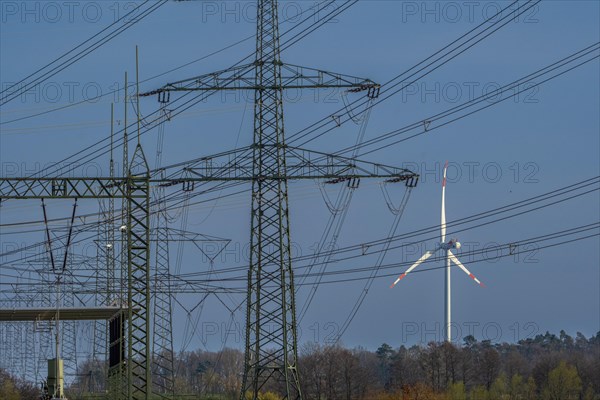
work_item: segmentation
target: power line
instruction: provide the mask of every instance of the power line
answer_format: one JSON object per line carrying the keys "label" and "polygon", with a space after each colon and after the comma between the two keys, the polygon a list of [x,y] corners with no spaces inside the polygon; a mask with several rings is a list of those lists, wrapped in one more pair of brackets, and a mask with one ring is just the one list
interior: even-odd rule
{"label": "power line", "polygon": [[[33,73],[17,82],[1,92],[1,94],[20,84],[29,78],[49,67],[53,67],[48,71],[43,73],[42,75],[23,85],[17,90],[7,94],[0,99],[0,105],[4,105],[18,97],[25,91],[31,87],[41,83],[69,67],[108,42],[137,23],[142,20],[168,2],[168,0],[163,0],[151,3],[150,7],[142,11],[134,18],[129,17],[136,14],[141,7],[150,2],[147,0],[146,1],[96,34]],[[67,57],[73,52],[87,43],[93,40],[102,33],[117,24],[125,20],[125,18],[130,18],[128,22],[119,26],[85,48],[69,58],[63,61],[60,60]],[[55,67],[51,65],[58,63]]]}
{"label": "power line", "polygon": [[[594,237],[600,236],[600,233],[585,233],[591,231],[600,229],[600,221],[595,222],[519,240],[459,253],[463,258],[481,256],[483,257],[464,263],[468,265],[478,264],[508,257],[535,252],[541,250],[588,239]],[[220,289],[226,292],[231,291],[243,294],[244,287],[237,288],[209,285],[220,282],[242,282],[247,278],[242,275],[218,279],[195,279],[183,278],[187,275],[175,275],[171,274],[170,279],[175,279],[170,283],[177,289],[176,283],[187,285],[194,284],[201,284]],[[401,262],[386,264],[380,267],[368,266],[303,275],[298,273],[297,277],[317,277],[355,274],[363,272],[370,272],[376,268],[385,269],[398,269],[412,265],[412,261]],[[324,281],[322,282],[327,284],[366,280],[371,277],[361,276],[362,277],[347,278]],[[546,242],[551,240],[562,239],[582,233],[586,234],[582,236],[540,246],[528,248],[528,246]],[[443,266],[425,268],[413,271],[410,273],[428,272],[446,268]],[[432,264],[441,261],[444,257],[436,256],[427,260],[422,264]],[[20,283],[24,286],[32,286],[46,284],[39,279],[26,278],[40,283]],[[399,271],[378,275],[377,278],[396,277]],[[1,285],[14,287],[17,283],[2,282]],[[73,277],[91,278],[89,276],[73,275]],[[92,290],[76,293],[96,293]],[[302,286],[312,285],[312,282],[305,282]],[[493,252],[497,254],[493,257],[489,257],[488,254]],[[11,275],[0,274],[0,276],[15,277]],[[76,282],[72,282],[68,285],[75,286]],[[501,250],[509,250],[506,254]],[[80,283],[83,289],[85,284]]]}
{"label": "power line", "polygon": [[[67,173],[73,170],[74,166],[69,169],[67,167],[72,166],[79,162],[90,162],[109,152],[110,150],[107,137],[90,145],[63,159],[55,164],[59,165],[66,162],[83,153],[105,143],[104,145],[88,154],[71,161],[65,166],[58,167],[54,172],[46,172],[46,174],[58,173],[60,171]],[[194,96],[194,97],[171,110],[171,116],[173,117],[185,111],[206,99],[217,91],[213,91]],[[336,16],[339,15],[336,8],[317,21],[310,24],[310,33],[327,23]],[[142,130],[141,135],[146,134],[153,128],[155,124],[161,122],[160,108],[152,113],[154,119],[150,121],[149,126]],[[243,58],[232,66],[233,68],[252,56],[252,54]],[[172,103],[179,101],[189,95],[190,91],[181,96]],[[288,30],[290,31],[300,24],[310,19],[310,16]],[[123,137],[116,140],[117,147],[123,142]],[[45,168],[34,175],[41,174],[50,168]],[[133,128],[136,123],[132,123],[126,128]],[[298,34],[291,38],[291,41],[298,36]],[[132,136],[128,141],[135,140]],[[301,33],[306,32],[305,28]],[[316,15],[317,10],[312,16]],[[121,129],[117,134],[123,131]]]}
{"label": "power line", "polygon": [[[446,226],[450,229],[461,226],[529,206],[544,202],[546,203],[529,210],[522,211],[491,221],[453,231],[454,234],[504,220],[530,212],[538,210],[595,192],[600,191],[600,176],[588,179],[523,200],[448,222]],[[338,255],[350,252],[359,252],[365,255],[377,254],[379,246],[383,246],[389,241],[394,242],[416,238],[426,234],[433,234],[439,232],[440,224],[408,232],[388,238],[365,242],[315,254],[294,258],[295,268],[303,268],[298,263],[311,260],[315,257],[322,257],[332,255]],[[247,266],[225,269],[220,272],[234,270],[245,270]],[[434,239],[438,236],[430,236],[419,241]],[[373,249],[370,253],[363,249]],[[202,274],[201,271],[190,275]],[[346,259],[337,259],[341,262]],[[391,247],[394,249],[399,247]]]}
{"label": "power line", "polygon": [[[533,197],[446,223],[448,228],[452,228],[486,219],[494,216],[513,211],[529,206],[544,202],[546,203],[521,211],[489,221],[482,222],[473,226],[468,226],[452,232],[457,233],[484,226],[519,216],[599,191],[600,176],[585,180]],[[334,261],[338,262],[350,260],[379,253],[377,247],[390,242],[412,239],[424,234],[428,234],[439,230],[439,224],[392,237],[358,244],[316,254],[293,258],[297,270],[308,267],[297,264],[302,261],[307,261],[327,255],[338,255],[354,251],[359,251],[359,255],[351,255],[344,258],[339,258]],[[5,257],[42,246],[42,242],[27,247],[0,254],[0,257]],[[247,270],[247,266],[241,266],[222,269],[218,273],[238,272]],[[3,268],[16,261],[23,261],[39,255],[35,254],[13,261],[0,264]],[[85,230],[81,229],[76,232],[93,231],[99,222],[89,225],[84,225]],[[415,243],[409,243],[390,247],[390,249],[398,249]],[[201,276],[207,272],[195,272],[184,276]],[[438,236],[432,236],[419,241],[434,239]],[[374,250],[366,252],[362,251],[365,247]],[[79,243],[88,239],[82,239],[73,243]],[[591,189],[586,189],[591,186],[595,186]],[[63,234],[62,239],[67,236]],[[56,239],[61,240],[60,236]]]}
{"label": "power line", "polygon": [[[377,136],[364,142],[361,147],[368,147],[404,133],[419,129],[420,132],[408,137],[362,153],[361,155],[369,154],[387,147],[421,135],[454,122],[507,100],[565,74],[600,57],[600,55],[592,55],[600,50],[600,41],[563,58],[499,88],[497,92],[501,94],[511,91],[510,95],[490,102],[490,94],[485,94],[456,106],[442,112],[407,125],[403,127]],[[486,105],[438,125],[430,126],[435,121],[443,119],[482,103],[486,103]],[[340,150],[335,154],[341,154],[356,150],[355,145]],[[586,56],[590,57],[565,69],[561,69]],[[539,82],[533,81],[556,71],[558,72]],[[424,122],[428,123],[428,127],[424,129]]]}
{"label": "power line", "polygon": [[[413,79],[412,83],[431,73],[474,46],[508,24],[512,19],[517,17],[536,5],[540,0],[526,3],[527,7],[517,9],[505,14],[505,11],[509,9],[519,1],[517,0],[483,22],[423,60],[405,71],[399,74],[382,84],[382,91],[380,94],[380,98],[371,105],[372,108],[377,105],[403,90],[410,85],[404,85],[399,89],[384,97],[381,96],[399,85],[403,84],[405,79],[412,78],[419,73],[432,66],[432,69]],[[316,137],[306,141],[299,145],[299,147],[331,131],[352,118],[347,117],[338,121],[333,121],[332,116],[340,113],[345,116],[347,108],[360,102],[357,107],[364,106],[367,102],[363,99],[357,99],[331,115],[327,116],[290,136],[290,143],[297,141],[322,128],[332,125],[334,126],[327,129]],[[465,48],[460,50],[464,46],[497,25],[501,25]],[[486,28],[469,37],[473,33],[479,30],[482,26]],[[438,61],[441,61],[440,65],[434,66]],[[408,74],[413,71],[411,74],[402,79],[404,75]],[[500,23],[507,18],[503,24]]]}
{"label": "power line", "polygon": [[[214,56],[245,42],[253,38],[256,35],[250,35],[198,58],[175,67],[146,79],[140,81],[140,83],[145,83],[154,80],[158,78]],[[0,122],[0,125],[3,125],[33,118],[80,105],[89,103],[89,100],[83,100],[81,101],[50,109],[45,111],[30,115],[13,119],[8,121]],[[282,21],[282,23],[286,23],[295,18],[316,7],[320,7],[321,2],[316,5],[302,11],[297,15],[286,20]],[[93,99],[95,100],[115,94],[121,90],[117,89],[103,94]],[[283,37],[288,34],[300,24],[301,24],[307,20],[305,19],[280,35]],[[336,0],[328,0],[328,3],[323,7],[326,8]],[[248,55],[245,59],[249,58],[252,55]],[[129,88],[122,88],[125,91]]]}
{"label": "power line", "polygon": [[[544,249],[570,243],[581,240],[585,240],[593,237],[600,236],[600,232],[591,234],[587,234],[579,237],[537,247],[525,248],[527,246],[537,244],[549,240],[563,238],[577,234],[600,229],[600,221],[589,224],[518,241],[514,241],[487,247],[483,249],[460,253],[461,257],[466,257],[483,256],[483,258],[471,261],[464,264],[471,265],[527,253],[534,252]],[[334,271],[330,271],[324,274],[312,274],[307,276],[318,278],[325,276],[330,276],[352,274],[364,272],[371,272],[376,269],[393,269],[406,268],[413,264],[413,261],[386,264],[379,267],[370,266]],[[179,279],[187,284],[193,284],[197,282],[201,284],[237,281],[242,282],[246,279],[242,275],[220,279],[200,279],[196,280],[184,279],[180,276],[173,276],[173,278]],[[321,281],[324,283],[340,283],[354,281],[370,280],[371,276],[362,276],[360,277],[339,279],[326,281]],[[445,268],[444,266],[438,266],[414,270],[410,273],[433,271]],[[392,278],[403,272],[396,271],[384,274],[377,275],[377,278]],[[423,264],[432,264],[443,260],[443,257],[437,256],[424,261]],[[495,251],[497,255],[493,257],[488,257],[487,254]],[[511,252],[503,253],[502,250],[510,250],[511,248],[515,249]],[[314,284],[312,282],[306,282],[299,286]],[[299,274],[299,278],[306,275]]]}
{"label": "power line", "polygon": [[[576,60],[597,50],[594,46],[589,46],[583,54],[579,51],[561,60],[539,70],[501,88],[499,91],[504,92],[512,88],[520,86],[524,83],[531,82],[533,77],[538,78],[548,73],[566,65]],[[465,115],[460,116],[442,124],[428,129],[430,131],[441,127],[471,115],[513,97],[518,95],[524,91],[529,90],[533,87],[547,82],[575,69],[599,57],[594,56],[569,68],[556,73],[540,82],[533,83],[531,86],[514,91],[512,95],[490,103]],[[423,127],[423,120],[407,125],[407,128],[402,128],[369,140],[358,146],[347,147],[335,153],[337,154],[344,153],[374,144],[401,133]],[[447,116],[462,110],[473,105],[486,101],[488,97],[484,95],[476,99],[476,104],[473,100],[452,108],[435,116]],[[407,140],[425,133],[425,131],[416,134],[407,138],[390,143],[395,144]],[[368,152],[363,152],[362,155],[368,154],[379,150],[390,146],[390,144],[386,144]],[[180,163],[176,165],[183,165],[187,163]],[[233,187],[241,184],[232,184]]]}

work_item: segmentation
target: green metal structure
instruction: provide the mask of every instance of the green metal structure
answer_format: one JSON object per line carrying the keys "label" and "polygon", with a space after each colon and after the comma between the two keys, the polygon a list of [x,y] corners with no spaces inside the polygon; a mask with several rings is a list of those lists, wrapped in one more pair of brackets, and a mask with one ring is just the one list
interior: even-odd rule
{"label": "green metal structure", "polygon": [[[366,171],[354,160],[286,146],[283,111],[283,91],[287,89],[322,88],[345,88],[355,91],[366,90],[369,97],[377,97],[380,87],[371,80],[283,63],[280,57],[277,0],[257,0],[257,27],[256,60],[252,63],[167,84],[161,88],[141,95],[158,94],[160,100],[165,98],[165,93],[187,91],[254,90],[254,129],[252,146],[227,154],[232,158],[221,168],[213,168],[214,159],[203,159],[185,168],[199,180],[246,180],[252,183],[251,207],[250,264],[248,275],[246,311],[245,365],[240,399],[258,399],[265,390],[274,389],[283,394],[285,399],[302,399],[297,365],[298,355],[294,280],[292,267],[288,196],[288,179],[332,179],[339,183],[354,178],[378,176],[410,181],[416,180],[416,175],[404,170],[384,167],[380,169],[370,162]],[[293,165],[288,164],[288,158],[293,159]],[[190,184],[188,178],[183,184]]]}

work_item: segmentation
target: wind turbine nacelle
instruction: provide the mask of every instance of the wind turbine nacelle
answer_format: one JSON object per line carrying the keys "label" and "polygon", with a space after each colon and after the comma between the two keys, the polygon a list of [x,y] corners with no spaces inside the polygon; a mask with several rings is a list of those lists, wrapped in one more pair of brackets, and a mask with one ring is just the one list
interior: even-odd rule
{"label": "wind turbine nacelle", "polygon": [[440,246],[443,250],[458,249],[460,249],[462,244],[455,239],[451,239],[449,242],[445,243],[441,243]]}

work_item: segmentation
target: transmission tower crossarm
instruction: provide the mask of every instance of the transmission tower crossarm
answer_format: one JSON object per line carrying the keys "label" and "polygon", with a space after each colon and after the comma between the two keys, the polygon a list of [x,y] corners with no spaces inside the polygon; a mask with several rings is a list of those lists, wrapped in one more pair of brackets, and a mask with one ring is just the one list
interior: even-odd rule
{"label": "transmission tower crossarm", "polygon": [[[316,88],[322,89],[331,88],[349,89],[353,91],[369,90],[373,91],[379,89],[380,85],[369,79],[301,66],[273,61],[257,61],[257,62],[194,77],[166,84],[161,88],[140,94],[140,96],[149,96],[168,92],[189,91],[249,90],[270,90]],[[257,63],[261,63],[261,67],[272,67],[276,64],[282,69],[281,83],[259,84],[255,78],[255,70]]]}
{"label": "transmission tower crossarm", "polygon": [[[348,157],[295,147],[285,146],[277,146],[286,156],[286,169],[275,173],[256,175],[253,169],[253,159],[252,146],[232,152],[226,152],[194,160],[186,164],[178,164],[172,168],[165,166],[165,170],[176,170],[169,173],[170,179],[151,178],[150,183],[162,186],[171,186],[175,184],[190,184],[194,182],[223,181],[251,181],[255,179],[293,180],[310,179],[343,180],[353,178],[359,179],[366,178],[377,178],[395,182],[404,181],[416,182],[418,175],[407,169]],[[263,145],[263,149],[267,149],[273,145]]]}
{"label": "transmission tower crossarm", "polygon": [[104,198],[127,198],[126,187],[127,178],[93,178],[71,177],[49,178],[20,178],[22,177],[8,178],[0,177],[0,199],[17,199],[68,198],[89,198],[93,199]]}

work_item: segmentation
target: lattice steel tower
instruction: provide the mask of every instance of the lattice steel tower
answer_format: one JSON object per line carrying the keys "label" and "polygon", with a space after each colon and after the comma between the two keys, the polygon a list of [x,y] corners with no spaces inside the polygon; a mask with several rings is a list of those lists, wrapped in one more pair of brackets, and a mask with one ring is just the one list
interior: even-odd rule
{"label": "lattice steel tower", "polygon": [[259,0],[257,18],[257,41],[255,67],[255,81],[253,163],[250,253],[250,265],[248,280],[245,365],[241,396],[243,400],[249,391],[252,399],[257,399],[260,391],[267,381],[274,378],[282,387],[285,398],[302,399],[297,368],[297,338],[294,284],[291,264],[287,174],[286,169],[283,109],[283,98],[277,4],[277,0]]}
{"label": "lattice steel tower", "polygon": [[[219,181],[243,181],[252,183],[251,214],[250,264],[248,274],[245,355],[244,371],[240,399],[257,400],[265,391],[272,390],[282,394],[284,399],[302,399],[297,364],[298,360],[294,280],[291,262],[288,196],[288,179],[329,179],[333,182],[357,181],[361,178],[392,178],[396,182],[406,182],[407,187],[413,187],[418,177],[411,171],[285,145],[283,116],[283,91],[289,89],[324,89],[329,88],[346,89],[353,92],[366,91],[369,98],[378,97],[380,86],[368,79],[295,65],[282,63],[280,57],[277,0],[257,0],[257,26],[256,59],[251,63],[166,84],[161,88],[140,95],[143,96],[158,94],[159,98],[169,92],[205,91],[207,95],[222,90],[254,90],[254,129],[252,146],[199,159],[189,163],[184,170],[200,182]],[[190,179],[182,177],[182,183]]]}

